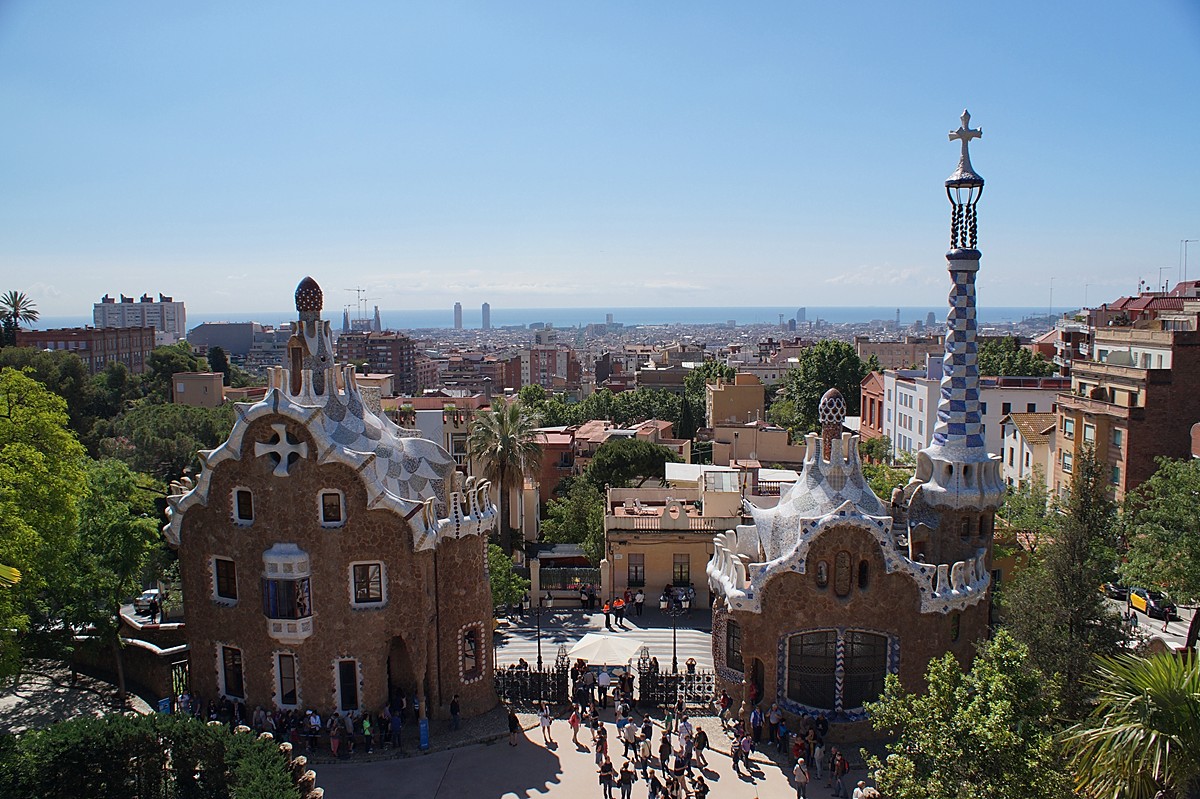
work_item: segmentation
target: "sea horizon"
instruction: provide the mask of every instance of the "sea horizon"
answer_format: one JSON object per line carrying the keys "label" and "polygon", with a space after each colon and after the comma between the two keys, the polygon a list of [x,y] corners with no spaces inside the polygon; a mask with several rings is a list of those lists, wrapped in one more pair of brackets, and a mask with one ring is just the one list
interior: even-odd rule
{"label": "sea horizon", "polygon": [[[784,322],[797,317],[798,307],[767,306],[759,307],[713,306],[677,307],[664,306],[552,308],[500,308],[492,306],[491,321],[493,329],[542,323],[568,329],[606,323],[606,315],[612,314],[613,322],[627,326],[724,325],[732,321],[737,325],[778,325],[782,313]],[[898,310],[901,324],[907,326],[916,321],[926,322],[932,312],[936,326],[945,321],[947,305],[933,306],[825,306],[805,308],[805,324],[820,321],[835,324],[895,321]],[[453,329],[453,309],[379,309],[384,329],[402,330]],[[256,322],[267,326],[295,320],[295,310],[253,312],[187,313],[187,330],[207,322]],[[1053,310],[1045,306],[979,306],[976,316],[980,324],[1016,323],[1031,317],[1045,318]],[[32,327],[42,329],[91,325],[93,321],[90,315],[44,316]],[[481,310],[463,308],[463,329],[480,329]],[[326,313],[322,315],[338,330],[342,326],[341,314]],[[1054,308],[1059,313],[1070,309]]]}

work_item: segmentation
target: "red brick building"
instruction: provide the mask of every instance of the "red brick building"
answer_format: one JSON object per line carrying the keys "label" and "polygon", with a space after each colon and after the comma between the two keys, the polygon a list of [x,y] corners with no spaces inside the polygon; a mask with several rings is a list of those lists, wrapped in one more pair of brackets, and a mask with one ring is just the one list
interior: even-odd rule
{"label": "red brick building", "polygon": [[861,439],[866,440],[882,437],[885,433],[884,420],[884,403],[885,391],[883,374],[879,372],[871,372],[865,377],[860,386],[860,410],[861,418],[859,431]]}
{"label": "red brick building", "polygon": [[42,330],[17,330],[17,346],[51,350],[63,350],[73,352],[81,358],[91,374],[96,374],[104,370],[109,362],[118,362],[124,364],[132,374],[142,374],[145,370],[149,357],[155,346],[155,329],[151,327],[129,328],[99,328],[86,327]]}
{"label": "red brick building", "polygon": [[353,367],[334,366],[329,323],[320,319],[321,290],[307,277],[296,291],[299,324],[289,346],[288,368],[273,367],[267,396],[255,405],[242,405],[230,436],[219,448],[202,454],[203,470],[195,483],[173,485],[165,536],[179,551],[192,692],[200,701],[221,697],[254,706],[316,710],[321,713],[378,710],[401,694],[419,698],[421,717],[448,717],[449,700],[458,693],[465,715],[487,712],[497,703],[492,681],[491,604],[482,540],[495,521],[486,483],[460,477],[448,452],[429,440],[404,435],[379,408],[378,395],[358,389]]}
{"label": "red brick building", "polygon": [[1118,501],[1155,472],[1157,457],[1185,458],[1190,456],[1190,429],[1200,418],[1200,334],[1196,330],[1200,304],[1191,299],[1192,313],[1177,313],[1132,327],[1096,328],[1093,346],[1094,360],[1075,361],[1070,392],[1058,395],[1058,421],[1052,487],[1061,492],[1069,486],[1075,463],[1085,448],[1090,448],[1108,468],[1113,494]]}
{"label": "red brick building", "polygon": [[419,392],[416,348],[412,339],[405,335],[393,332],[342,332],[336,340],[337,359],[343,363],[365,362],[369,372],[392,374],[394,387],[398,394],[410,395]]}

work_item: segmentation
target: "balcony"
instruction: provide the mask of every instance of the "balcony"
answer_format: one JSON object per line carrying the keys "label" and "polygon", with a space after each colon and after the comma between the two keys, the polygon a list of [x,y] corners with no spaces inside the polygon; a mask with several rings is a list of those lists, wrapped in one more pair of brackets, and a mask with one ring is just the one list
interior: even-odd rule
{"label": "balcony", "polygon": [[1145,407],[1128,407],[1102,400],[1065,393],[1057,394],[1059,408],[1063,411],[1073,411],[1122,419],[1139,421],[1145,419]]}
{"label": "balcony", "polygon": [[606,516],[606,530],[613,531],[617,530],[659,532],[691,532],[716,533],[733,529],[743,522],[740,517],[710,517],[688,516],[681,520],[666,516],[666,524],[663,516],[657,514],[641,516],[611,515]]}

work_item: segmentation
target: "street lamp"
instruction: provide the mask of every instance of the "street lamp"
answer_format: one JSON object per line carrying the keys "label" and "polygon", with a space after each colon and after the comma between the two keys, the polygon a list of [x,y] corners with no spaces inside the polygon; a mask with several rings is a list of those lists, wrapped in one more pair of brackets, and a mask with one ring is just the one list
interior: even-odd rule
{"label": "street lamp", "polygon": [[677,619],[690,611],[690,600],[685,597],[681,600],[675,598],[667,602],[667,607],[662,611],[670,617],[672,625],[672,674],[678,674],[677,650]]}

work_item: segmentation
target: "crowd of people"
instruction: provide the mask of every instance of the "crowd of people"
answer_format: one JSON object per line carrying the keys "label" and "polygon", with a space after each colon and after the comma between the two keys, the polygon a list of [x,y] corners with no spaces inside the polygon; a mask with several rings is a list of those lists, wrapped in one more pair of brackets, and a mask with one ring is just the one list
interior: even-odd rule
{"label": "crowd of people", "polygon": [[[231,727],[245,726],[255,731],[272,733],[277,739],[290,742],[299,749],[302,745],[309,754],[317,753],[325,742],[334,758],[345,759],[359,753],[371,753],[378,748],[403,751],[403,735],[406,725],[415,724],[419,717],[420,697],[397,692],[390,701],[377,711],[355,709],[330,713],[324,717],[315,709],[266,709],[260,705],[250,712],[243,702],[227,698],[205,702],[187,693],[180,694],[176,699],[175,713],[192,716],[206,721],[227,724]],[[461,704],[456,693],[449,702],[450,731],[459,729],[461,721]]]}

